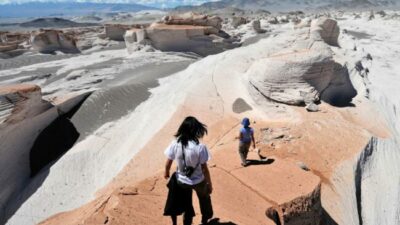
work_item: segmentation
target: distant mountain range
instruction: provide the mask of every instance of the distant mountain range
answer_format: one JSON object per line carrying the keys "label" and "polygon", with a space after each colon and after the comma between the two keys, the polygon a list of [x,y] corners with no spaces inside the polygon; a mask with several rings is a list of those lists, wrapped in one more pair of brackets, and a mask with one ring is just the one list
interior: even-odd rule
{"label": "distant mountain range", "polygon": [[378,7],[385,7],[400,6],[400,0],[222,0],[217,2],[211,2],[205,3],[199,6],[182,6],[174,8],[180,11],[194,10],[199,11],[205,11],[216,10],[226,8],[233,8],[255,10],[261,9],[272,10],[296,10],[328,8],[337,9],[355,8]]}
{"label": "distant mountain range", "polygon": [[135,12],[143,10],[151,10],[156,8],[141,5],[137,4],[121,4],[99,3],[86,3],[70,2],[72,3],[64,2],[29,2],[31,3],[15,4],[8,4],[0,5],[0,17],[35,17],[58,16],[68,16],[85,15],[93,13],[99,13],[118,12],[122,11],[127,12]]}

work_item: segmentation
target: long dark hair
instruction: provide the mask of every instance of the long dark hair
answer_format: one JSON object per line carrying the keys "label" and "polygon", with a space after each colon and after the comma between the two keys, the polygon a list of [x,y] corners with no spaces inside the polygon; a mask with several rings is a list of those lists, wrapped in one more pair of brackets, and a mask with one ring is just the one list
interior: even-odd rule
{"label": "long dark hair", "polygon": [[183,146],[187,146],[189,141],[193,141],[197,144],[199,144],[199,139],[203,137],[206,133],[207,135],[207,130],[206,125],[198,121],[195,117],[189,116],[190,117],[186,117],[180,126],[175,136],[176,137],[178,142],[180,142]]}

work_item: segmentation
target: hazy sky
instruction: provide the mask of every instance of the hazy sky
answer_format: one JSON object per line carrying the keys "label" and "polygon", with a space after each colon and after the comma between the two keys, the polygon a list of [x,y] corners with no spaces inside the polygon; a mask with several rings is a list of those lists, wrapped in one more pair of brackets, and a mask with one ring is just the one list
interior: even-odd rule
{"label": "hazy sky", "polygon": [[0,4],[13,3],[22,3],[34,1],[47,2],[74,2],[72,1],[79,2],[88,2],[109,3],[134,3],[153,6],[156,5],[172,6],[181,5],[193,5],[200,4],[205,2],[214,1],[218,1],[216,0],[0,0]]}

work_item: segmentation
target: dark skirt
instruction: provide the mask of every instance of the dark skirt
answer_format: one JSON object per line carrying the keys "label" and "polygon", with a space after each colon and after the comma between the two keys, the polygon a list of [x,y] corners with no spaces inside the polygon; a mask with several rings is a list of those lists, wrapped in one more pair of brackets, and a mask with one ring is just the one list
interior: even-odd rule
{"label": "dark skirt", "polygon": [[175,216],[182,215],[184,212],[186,216],[193,217],[195,216],[195,213],[192,202],[192,189],[190,188],[185,188],[178,184],[177,176],[175,172],[171,177],[167,185],[168,189],[169,189],[168,196],[165,207],[164,212],[164,216]]}

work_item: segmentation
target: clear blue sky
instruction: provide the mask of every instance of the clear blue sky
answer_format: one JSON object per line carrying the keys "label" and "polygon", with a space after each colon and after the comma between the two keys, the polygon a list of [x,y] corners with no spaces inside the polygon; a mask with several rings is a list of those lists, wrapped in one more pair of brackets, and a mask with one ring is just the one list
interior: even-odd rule
{"label": "clear blue sky", "polygon": [[22,3],[34,1],[39,2],[37,1],[44,2],[56,2],[54,1],[63,2],[73,2],[71,1],[80,2],[87,2],[108,3],[130,3],[143,4],[143,5],[168,7],[182,5],[197,5],[205,2],[216,1],[218,0],[0,0],[0,4],[15,3]]}

